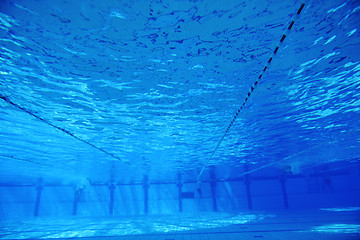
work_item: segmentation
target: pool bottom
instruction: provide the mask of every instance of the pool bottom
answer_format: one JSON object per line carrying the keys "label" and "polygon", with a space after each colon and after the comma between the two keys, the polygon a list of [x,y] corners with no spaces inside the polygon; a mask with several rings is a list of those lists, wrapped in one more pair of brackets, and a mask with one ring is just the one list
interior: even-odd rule
{"label": "pool bottom", "polygon": [[303,212],[286,211],[282,212],[248,212],[234,214],[224,213],[177,214],[167,215],[149,215],[125,217],[73,218],[61,219],[39,218],[1,222],[1,230],[0,239],[90,239],[147,239],[151,240],[210,239],[220,240],[225,239],[289,239],[293,237],[297,239],[359,239],[360,229],[360,211],[356,208],[352,211],[334,211],[327,209]]}

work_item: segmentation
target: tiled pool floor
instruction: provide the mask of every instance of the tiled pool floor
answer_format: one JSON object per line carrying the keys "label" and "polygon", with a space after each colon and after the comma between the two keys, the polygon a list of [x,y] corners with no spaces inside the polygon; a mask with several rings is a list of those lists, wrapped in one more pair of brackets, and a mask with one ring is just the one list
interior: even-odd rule
{"label": "tiled pool floor", "polygon": [[72,218],[64,219],[36,218],[24,220],[0,221],[0,239],[83,239],[96,240],[100,239],[139,240],[199,240],[212,239],[216,240],[269,239],[288,239],[292,240],[303,239],[360,239],[360,211],[357,209],[353,211],[335,211],[319,210],[308,212],[280,212],[274,213],[252,212],[232,214],[224,213],[203,213],[195,215],[185,214],[122,217]]}

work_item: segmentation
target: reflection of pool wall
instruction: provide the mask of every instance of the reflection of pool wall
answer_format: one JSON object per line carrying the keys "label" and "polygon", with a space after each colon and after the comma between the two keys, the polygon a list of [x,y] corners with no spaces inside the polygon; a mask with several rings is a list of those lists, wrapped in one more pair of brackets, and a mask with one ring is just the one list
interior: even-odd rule
{"label": "reflection of pool wall", "polygon": [[[36,185],[8,185],[2,184],[0,188],[0,215],[2,219],[30,217],[37,211],[39,216],[71,216],[74,212],[74,205],[76,205],[75,215],[80,216],[109,216],[110,198],[109,184],[95,184],[88,186],[75,195],[75,188],[71,185],[45,185],[41,188],[36,188]],[[325,173],[317,172],[315,167],[300,175],[286,175],[284,183],[288,204],[290,209],[360,206],[360,170],[358,166],[354,165],[356,167],[329,171]],[[182,195],[182,210],[186,213],[192,213],[200,211],[213,211],[216,203],[216,210],[229,212],[247,210],[249,206],[249,200],[246,189],[245,178],[241,178],[224,181],[220,179],[216,181],[215,194],[212,190],[211,181],[203,181],[200,196],[196,189],[196,183],[192,181],[184,181],[181,187]],[[267,169],[267,174],[262,175],[258,174],[250,176],[249,186],[251,197],[251,205],[254,210],[279,210],[285,208],[284,190],[282,186],[281,176],[269,173],[279,173],[278,169]],[[140,183],[117,184],[114,192],[113,215],[135,215],[144,214],[144,185]],[[150,182],[148,201],[149,214],[165,214],[179,211],[179,185],[175,182],[154,183]],[[36,211],[36,201],[39,189],[41,194]],[[76,195],[76,203],[74,201]]]}

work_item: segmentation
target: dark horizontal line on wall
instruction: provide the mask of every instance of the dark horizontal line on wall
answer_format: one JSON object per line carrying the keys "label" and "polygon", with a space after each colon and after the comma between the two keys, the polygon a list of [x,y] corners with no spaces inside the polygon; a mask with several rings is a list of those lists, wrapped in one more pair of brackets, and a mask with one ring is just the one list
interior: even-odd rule
{"label": "dark horizontal line on wall", "polygon": [[[310,177],[321,177],[325,175],[321,173],[316,174],[312,174],[306,175],[302,174],[296,175],[282,175],[272,176],[256,177],[250,176],[251,181],[275,180],[279,180],[281,176],[285,176],[286,179],[298,179]],[[245,181],[245,177],[238,177],[240,178],[221,179],[202,181],[202,183],[206,183],[217,182],[219,183],[224,182],[241,182]],[[0,187],[34,187],[39,186],[36,184],[12,184],[0,183]],[[60,184],[43,184],[42,187],[74,187],[74,185],[68,184],[64,185]],[[330,171],[326,174],[331,176],[338,175],[346,175],[350,174],[346,171]],[[125,182],[123,183],[113,183],[117,186],[130,185],[143,185],[143,182]],[[147,184],[154,185],[179,184],[175,181],[165,182],[151,182],[151,181]],[[110,183],[90,183],[90,186],[110,186]],[[196,184],[198,181],[182,181],[183,184]]]}

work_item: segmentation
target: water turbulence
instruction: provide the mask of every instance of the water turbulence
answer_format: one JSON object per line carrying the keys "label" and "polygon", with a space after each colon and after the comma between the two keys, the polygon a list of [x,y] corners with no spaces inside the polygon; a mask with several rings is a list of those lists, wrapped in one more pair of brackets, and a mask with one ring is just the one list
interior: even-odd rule
{"label": "water turbulence", "polygon": [[[284,231],[290,237],[300,234],[305,238],[325,239],[333,233],[341,239],[351,238],[359,232],[357,215],[359,206],[360,107],[359,2],[355,0],[342,1],[275,1],[271,0],[233,1],[174,0],[170,1],[60,1],[35,1],[3,0],[0,7],[0,239],[130,236],[149,237],[159,234],[170,234],[168,239],[193,235],[194,239],[211,233],[219,239],[265,238]],[[303,224],[273,225],[272,229],[260,229],[259,225],[299,218]]]}

